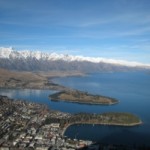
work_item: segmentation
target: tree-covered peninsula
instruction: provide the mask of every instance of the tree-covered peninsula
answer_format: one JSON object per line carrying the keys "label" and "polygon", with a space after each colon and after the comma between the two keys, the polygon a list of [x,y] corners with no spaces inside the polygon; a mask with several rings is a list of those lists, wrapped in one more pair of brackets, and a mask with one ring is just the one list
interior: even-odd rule
{"label": "tree-covered peninsula", "polygon": [[113,125],[128,126],[132,126],[137,125],[142,123],[142,122],[139,117],[133,114],[124,112],[109,112],[107,113],[97,114],[81,113],[76,114],[70,118],[70,123],[81,123],[96,124]]}
{"label": "tree-covered peninsula", "polygon": [[131,126],[140,125],[142,123],[141,119],[137,116],[133,114],[125,112],[109,112],[107,113],[98,114],[84,113],[79,113],[71,115],[70,117],[66,119],[62,119],[52,118],[46,120],[46,123],[56,122],[57,123],[61,123],[59,124],[63,127],[69,126],[67,125],[78,124],[92,124],[109,125],[127,126]]}

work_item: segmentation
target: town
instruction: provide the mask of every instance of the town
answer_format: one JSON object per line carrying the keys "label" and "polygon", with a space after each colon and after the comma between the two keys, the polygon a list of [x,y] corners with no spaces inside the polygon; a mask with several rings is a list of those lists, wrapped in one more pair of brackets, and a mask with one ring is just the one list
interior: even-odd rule
{"label": "town", "polygon": [[96,143],[93,141],[73,139],[67,137],[63,135],[67,127],[61,124],[61,120],[68,120],[74,116],[74,115],[50,109],[48,109],[46,105],[30,102],[22,100],[11,99],[6,96],[0,96],[0,150],[25,150],[23,149],[32,150],[69,150],[105,150],[103,149],[110,150],[108,149],[115,150],[124,149],[129,150],[142,149],[138,146],[117,145],[104,143]]}
{"label": "town", "polygon": [[61,149],[63,150],[68,149],[76,149],[92,143],[91,141],[85,141],[72,140],[64,136],[63,135],[64,130],[65,129],[61,128],[60,123],[52,123],[46,124],[46,120],[52,118],[60,119],[65,118],[65,119],[70,117],[72,115],[65,113],[61,112],[52,110],[49,110],[45,105],[29,102],[28,102],[21,100],[14,100],[9,98],[5,96],[0,96],[0,138],[0,149],[6,150],[13,149],[28,149],[45,150],[52,149],[50,150]]}

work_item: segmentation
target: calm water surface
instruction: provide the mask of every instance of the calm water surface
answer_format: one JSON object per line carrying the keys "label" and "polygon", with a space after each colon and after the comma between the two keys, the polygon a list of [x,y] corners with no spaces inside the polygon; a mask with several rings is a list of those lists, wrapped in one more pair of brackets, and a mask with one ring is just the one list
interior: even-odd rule
{"label": "calm water surface", "polygon": [[133,113],[137,115],[141,118],[144,123],[142,125],[134,127],[118,127],[114,126],[90,125],[72,125],[66,130],[65,135],[72,138],[87,139],[95,141],[99,141],[108,143],[137,144],[149,144],[150,138],[150,74],[143,72],[127,72],[123,73],[105,73],[91,74],[87,76],[83,77],[75,77],[57,78],[52,80],[59,84],[77,89],[88,92],[94,94],[99,94],[107,96],[113,97],[119,100],[120,102],[119,104],[110,106],[90,105],[72,103],[64,102],[54,102],[48,99],[48,95],[53,93],[57,91],[41,90],[23,90],[1,89],[0,94],[6,95],[12,98],[29,100],[30,101],[47,104],[51,108],[62,111],[71,113],[86,112],[98,113],[107,112],[129,112]]}

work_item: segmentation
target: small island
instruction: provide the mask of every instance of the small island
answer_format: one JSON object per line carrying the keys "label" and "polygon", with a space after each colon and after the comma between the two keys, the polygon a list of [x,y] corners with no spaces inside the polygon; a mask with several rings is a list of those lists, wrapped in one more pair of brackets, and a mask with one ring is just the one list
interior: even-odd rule
{"label": "small island", "polygon": [[65,101],[78,103],[91,104],[95,104],[108,105],[117,104],[118,102],[119,101],[113,98],[103,96],[99,95],[93,95],[86,92],[82,92],[77,90],[69,90],[67,91],[63,91],[50,95],[49,98],[54,101]]}

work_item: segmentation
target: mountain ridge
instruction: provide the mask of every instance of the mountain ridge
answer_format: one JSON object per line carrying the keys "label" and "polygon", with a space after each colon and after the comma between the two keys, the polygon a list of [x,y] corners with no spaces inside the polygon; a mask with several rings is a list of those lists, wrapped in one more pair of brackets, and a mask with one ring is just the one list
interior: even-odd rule
{"label": "mountain ridge", "polygon": [[8,48],[0,47],[0,67],[3,68],[13,70],[25,70],[31,71],[31,70],[35,71],[39,71],[60,70],[77,70],[86,72],[105,71],[114,71],[118,70],[118,71],[122,70],[125,71],[129,69],[150,69],[150,64],[144,64],[136,62],[132,62],[121,60],[108,59],[99,57],[90,57],[76,56],[63,54],[51,53],[44,53],[40,51],[17,51],[10,47]]}

